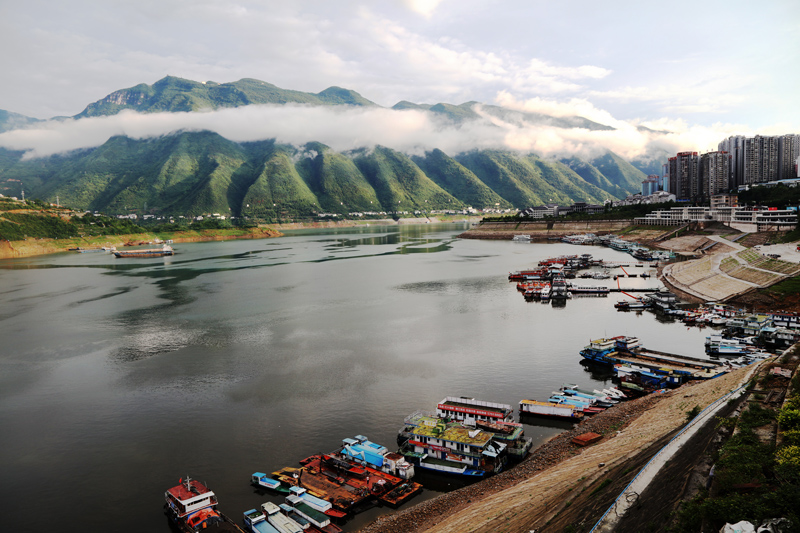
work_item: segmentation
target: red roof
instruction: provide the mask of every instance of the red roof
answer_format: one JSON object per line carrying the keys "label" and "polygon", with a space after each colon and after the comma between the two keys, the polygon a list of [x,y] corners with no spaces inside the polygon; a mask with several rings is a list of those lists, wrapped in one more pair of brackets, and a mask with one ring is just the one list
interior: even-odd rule
{"label": "red roof", "polygon": [[199,481],[191,480],[188,483],[190,488],[187,488],[187,483],[181,480],[180,484],[169,489],[168,492],[175,498],[180,501],[183,501],[211,491]]}

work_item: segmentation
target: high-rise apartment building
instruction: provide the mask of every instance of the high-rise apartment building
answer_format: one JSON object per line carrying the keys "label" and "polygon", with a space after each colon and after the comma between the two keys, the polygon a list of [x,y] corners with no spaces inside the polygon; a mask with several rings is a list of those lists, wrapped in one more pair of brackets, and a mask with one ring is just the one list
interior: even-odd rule
{"label": "high-rise apartment building", "polygon": [[649,196],[661,190],[662,190],[661,179],[658,175],[649,175],[646,179],[642,181],[642,196]]}
{"label": "high-rise apartment building", "polygon": [[700,172],[700,158],[697,152],[680,152],[675,157],[669,158],[668,162],[669,166],[669,192],[675,194],[678,201],[699,201],[703,193]]}
{"label": "high-rise apartment building", "polygon": [[703,198],[708,199],[712,196],[729,191],[730,169],[731,155],[726,151],[719,151],[715,152],[709,152],[701,155],[701,177],[703,193]]}
{"label": "high-rise apartment building", "polygon": [[744,159],[744,180],[743,184],[748,185],[778,180],[778,137],[767,137],[758,135],[745,140]]}
{"label": "high-rise apartment building", "polygon": [[727,152],[731,155],[730,168],[730,186],[734,188],[744,184],[744,147],[746,136],[732,136],[724,140],[718,144],[718,150]]}
{"label": "high-rise apartment building", "polygon": [[797,161],[800,156],[800,135],[794,134],[788,134],[778,137],[779,179],[793,179],[799,177],[797,165]]}

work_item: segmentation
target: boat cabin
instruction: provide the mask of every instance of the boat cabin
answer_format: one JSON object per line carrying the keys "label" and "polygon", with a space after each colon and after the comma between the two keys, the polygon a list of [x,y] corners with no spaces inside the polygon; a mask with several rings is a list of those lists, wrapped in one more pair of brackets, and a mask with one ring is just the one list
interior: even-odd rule
{"label": "boat cabin", "polygon": [[185,481],[181,479],[180,484],[165,491],[165,498],[168,505],[178,518],[183,518],[190,514],[205,508],[212,508],[218,504],[216,496],[213,492],[200,482],[187,477]]}
{"label": "boat cabin", "polygon": [[513,421],[514,410],[510,405],[477,400],[473,398],[463,397],[445,397],[437,406],[437,415],[443,418],[447,417],[474,425],[476,421]]}

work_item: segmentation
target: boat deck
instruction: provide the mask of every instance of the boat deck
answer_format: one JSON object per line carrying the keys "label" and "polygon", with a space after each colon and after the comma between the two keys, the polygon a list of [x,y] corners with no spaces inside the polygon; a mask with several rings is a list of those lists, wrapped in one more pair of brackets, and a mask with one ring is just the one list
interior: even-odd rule
{"label": "boat deck", "polygon": [[[324,455],[315,455],[303,460],[301,469],[288,467],[272,474],[278,479],[288,484],[304,488],[313,495],[328,501],[337,509],[348,513],[357,506],[373,498],[377,498],[397,506],[421,490],[421,485],[411,482],[405,482],[401,478],[366,467],[358,467],[358,472],[339,467],[338,462],[326,459]],[[394,489],[405,484],[410,484],[403,492],[397,492],[389,498]]]}

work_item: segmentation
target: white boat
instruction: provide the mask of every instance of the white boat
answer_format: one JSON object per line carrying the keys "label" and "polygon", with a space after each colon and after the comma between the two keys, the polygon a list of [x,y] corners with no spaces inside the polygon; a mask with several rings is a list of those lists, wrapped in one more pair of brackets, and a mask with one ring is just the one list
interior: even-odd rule
{"label": "white boat", "polygon": [[281,533],[269,523],[264,513],[255,509],[251,509],[244,513],[244,523],[247,529],[253,533]]}
{"label": "white boat", "polygon": [[303,533],[303,529],[298,523],[282,513],[278,505],[271,502],[266,502],[261,505],[262,510],[266,516],[268,522],[280,533]]}
{"label": "white boat", "polygon": [[582,410],[573,405],[564,403],[542,402],[524,399],[520,401],[519,408],[521,414],[530,414],[540,416],[578,420],[582,419],[584,415]]}

